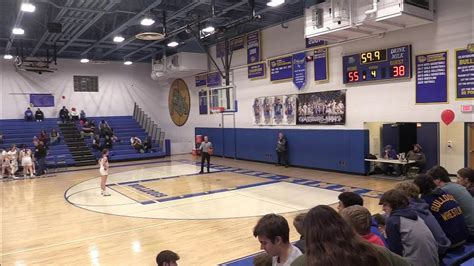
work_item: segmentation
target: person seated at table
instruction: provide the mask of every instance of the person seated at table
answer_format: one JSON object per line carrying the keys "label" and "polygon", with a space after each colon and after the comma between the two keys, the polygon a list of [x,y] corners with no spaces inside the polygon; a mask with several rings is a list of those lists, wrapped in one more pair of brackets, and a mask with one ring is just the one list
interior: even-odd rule
{"label": "person seated at table", "polygon": [[408,161],[409,160],[413,160],[416,162],[412,164],[411,165],[419,168],[419,172],[421,172],[424,170],[426,163],[426,157],[424,153],[422,151],[422,146],[419,144],[414,144],[413,147],[413,149],[408,152],[406,157]]}
{"label": "person seated at table", "polygon": [[33,113],[30,108],[31,107],[28,107],[24,114],[24,117],[25,121],[33,121]]}
{"label": "person seated at table", "polygon": [[44,115],[42,111],[41,112],[40,108],[38,108],[35,113],[35,118],[37,122],[42,122],[44,119]]}
{"label": "person seated at table", "polygon": [[[383,163],[378,167],[380,167],[385,175],[392,175],[392,174],[399,177],[400,173],[398,165],[392,164]],[[395,149],[393,149],[391,145],[387,145],[384,147],[384,151],[382,154],[382,159],[386,159],[393,160],[397,159],[397,153]]]}

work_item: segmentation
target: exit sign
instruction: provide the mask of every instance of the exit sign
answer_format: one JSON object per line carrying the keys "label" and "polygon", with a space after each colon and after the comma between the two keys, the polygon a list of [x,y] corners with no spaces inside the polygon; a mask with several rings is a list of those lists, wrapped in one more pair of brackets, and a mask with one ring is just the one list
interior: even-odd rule
{"label": "exit sign", "polygon": [[461,105],[461,112],[464,113],[472,113],[473,111],[473,105]]}

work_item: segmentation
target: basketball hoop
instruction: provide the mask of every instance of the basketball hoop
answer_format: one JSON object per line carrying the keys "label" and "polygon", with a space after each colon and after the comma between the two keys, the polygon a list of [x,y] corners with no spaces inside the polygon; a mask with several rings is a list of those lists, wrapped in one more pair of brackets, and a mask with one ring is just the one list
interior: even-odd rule
{"label": "basketball hoop", "polygon": [[212,107],[211,106],[210,111],[212,114],[219,113],[223,113],[225,109],[224,107]]}

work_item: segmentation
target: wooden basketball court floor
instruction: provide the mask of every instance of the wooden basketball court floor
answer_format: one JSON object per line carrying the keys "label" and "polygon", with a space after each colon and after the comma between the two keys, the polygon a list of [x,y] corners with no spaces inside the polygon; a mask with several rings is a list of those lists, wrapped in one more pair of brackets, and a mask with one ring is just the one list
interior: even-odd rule
{"label": "wooden basketball court floor", "polygon": [[280,213],[287,218],[290,224],[290,237],[293,242],[299,238],[291,223],[297,214],[319,204],[327,204],[336,208],[338,194],[343,191],[354,191],[364,197],[365,206],[372,212],[381,212],[377,196],[394,186],[395,181],[378,179],[369,177],[305,169],[293,167],[285,168],[267,164],[212,157],[211,174],[198,175],[200,168],[192,156],[182,155],[158,160],[117,164],[112,165],[108,182],[110,197],[100,197],[98,169],[68,169],[73,171],[53,174],[44,178],[1,182],[2,191],[1,228],[1,265],[153,265],[157,252],[164,249],[174,250],[181,256],[180,265],[215,265],[254,253],[259,251],[259,244],[252,234],[252,230],[259,217],[267,213]]}

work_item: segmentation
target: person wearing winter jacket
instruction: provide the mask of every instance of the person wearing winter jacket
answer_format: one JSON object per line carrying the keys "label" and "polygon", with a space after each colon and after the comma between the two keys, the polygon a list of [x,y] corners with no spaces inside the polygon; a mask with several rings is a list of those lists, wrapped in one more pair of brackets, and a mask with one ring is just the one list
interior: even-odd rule
{"label": "person wearing winter jacket", "polygon": [[419,198],[419,188],[411,181],[405,181],[397,184],[394,188],[405,194],[409,201],[409,206],[416,211],[417,215],[424,221],[430,230],[434,237],[437,243],[438,249],[438,254],[444,254],[451,245],[450,239],[448,238],[438,222],[431,212],[430,212],[428,204],[423,200]]}
{"label": "person wearing winter jacket", "polygon": [[383,206],[383,209],[388,215],[385,228],[387,236],[387,246],[389,250],[403,257],[413,265],[439,265],[438,250],[436,241],[426,224],[409,205],[408,199],[404,194],[397,190],[392,189],[384,193],[381,198],[379,204]]}

